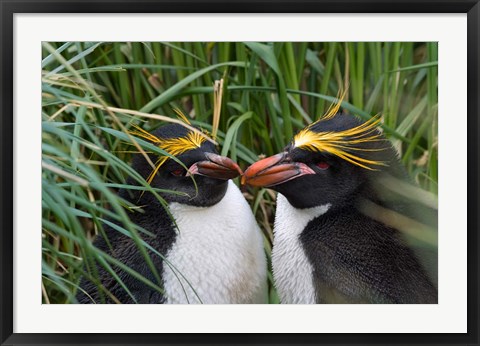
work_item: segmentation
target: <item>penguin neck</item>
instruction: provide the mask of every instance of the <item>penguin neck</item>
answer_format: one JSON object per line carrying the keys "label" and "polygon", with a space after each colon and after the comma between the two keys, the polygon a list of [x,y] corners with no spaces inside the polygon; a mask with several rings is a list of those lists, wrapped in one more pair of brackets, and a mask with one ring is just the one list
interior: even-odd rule
{"label": "penguin neck", "polygon": [[137,191],[123,190],[123,189],[119,191],[119,196],[141,209],[141,211],[133,210],[129,215],[130,219],[133,221],[138,218],[144,219],[145,217],[154,214],[156,218],[168,217],[168,213],[165,209],[165,206],[161,204],[159,200],[151,193],[146,191]]}
{"label": "penguin neck", "polygon": [[277,201],[277,209],[276,213],[277,215],[281,214],[290,215],[292,219],[298,220],[298,222],[306,225],[309,221],[322,215],[329,211],[333,204],[327,203],[322,205],[309,208],[297,208],[292,205],[285,196],[278,192]]}

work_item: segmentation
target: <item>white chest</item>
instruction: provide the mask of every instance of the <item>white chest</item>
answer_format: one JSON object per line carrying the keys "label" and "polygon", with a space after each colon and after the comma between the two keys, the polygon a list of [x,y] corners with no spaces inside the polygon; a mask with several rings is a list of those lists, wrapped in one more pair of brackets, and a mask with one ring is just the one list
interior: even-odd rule
{"label": "white chest", "polygon": [[234,183],[230,181],[226,194],[222,200],[214,206],[205,208],[195,207],[174,203],[170,204],[170,210],[177,223],[179,233],[174,244],[167,254],[166,259],[174,268],[165,263],[163,278],[168,303],[263,303],[266,298],[266,260],[263,248],[263,238],[248,204]]}
{"label": "white chest", "polygon": [[311,304],[315,303],[315,291],[313,283],[312,272],[313,269],[304,251],[299,236],[309,221],[325,213],[329,209],[330,204],[324,205],[317,207],[305,209],[295,209],[282,194],[278,194],[277,201],[277,207],[274,228],[274,238],[272,254],[272,262],[275,285],[282,303],[295,304]]}

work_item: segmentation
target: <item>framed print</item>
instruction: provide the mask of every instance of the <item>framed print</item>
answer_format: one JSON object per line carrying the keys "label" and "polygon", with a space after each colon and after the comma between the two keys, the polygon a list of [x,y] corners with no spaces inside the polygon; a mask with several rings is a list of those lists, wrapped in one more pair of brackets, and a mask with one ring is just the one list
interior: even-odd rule
{"label": "framed print", "polygon": [[1,85],[2,127],[1,184],[2,255],[1,345],[34,344],[296,344],[478,344],[478,99],[479,1],[406,2],[364,1],[128,2],[2,1]]}

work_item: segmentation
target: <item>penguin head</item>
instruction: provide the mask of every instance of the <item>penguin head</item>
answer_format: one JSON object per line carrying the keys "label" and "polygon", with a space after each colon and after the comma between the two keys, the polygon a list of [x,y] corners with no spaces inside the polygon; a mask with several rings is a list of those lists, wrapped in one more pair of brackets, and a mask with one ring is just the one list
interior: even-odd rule
{"label": "penguin head", "polygon": [[188,205],[204,207],[214,205],[222,199],[226,192],[228,184],[228,180],[239,176],[242,172],[238,165],[229,158],[218,155],[215,145],[200,134],[178,124],[170,124],[161,127],[151,133],[146,132],[137,128],[138,132],[132,133],[152,142],[161,149],[174,156],[177,160],[151,153],[148,154],[155,167],[148,162],[142,154],[136,154],[133,159],[133,168],[154,188],[162,190],[168,190],[171,192],[158,192],[168,203],[175,202]]}
{"label": "penguin head", "polygon": [[327,204],[337,207],[349,205],[355,197],[366,191],[370,191],[371,184],[379,174],[390,174],[398,177],[404,175],[404,171],[398,161],[397,154],[391,145],[376,128],[380,119],[376,118],[363,122],[352,116],[344,114],[325,117],[301,130],[281,153],[256,162],[247,169],[242,178],[242,183],[254,186],[268,187],[279,192],[287,198],[290,204],[297,208],[309,208]]}

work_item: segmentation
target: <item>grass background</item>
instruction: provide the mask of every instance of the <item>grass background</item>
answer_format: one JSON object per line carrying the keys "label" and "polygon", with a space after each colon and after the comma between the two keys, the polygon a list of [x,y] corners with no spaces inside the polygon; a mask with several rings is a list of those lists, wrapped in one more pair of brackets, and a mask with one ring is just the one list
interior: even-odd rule
{"label": "grass background", "polygon": [[[271,155],[281,151],[297,131],[323,114],[341,89],[348,87],[348,93],[342,105],[343,111],[367,119],[377,114],[383,115],[383,131],[396,147],[408,171],[422,189],[437,194],[437,44],[417,42],[284,42],[266,43],[244,42],[43,42],[42,49],[42,294],[44,303],[74,303],[79,280],[82,275],[98,283],[93,264],[93,260],[111,270],[124,265],[91,245],[94,236],[102,236],[104,225],[115,221],[123,226],[113,226],[135,240],[146,261],[150,262],[150,256],[161,256],[143,242],[141,235],[144,231],[129,221],[127,211],[135,207],[118,198],[115,192],[120,188],[141,188],[158,195],[129,165],[132,153],[139,150],[161,151],[138,139],[137,148],[126,133],[134,123],[149,131],[177,117],[173,109],[178,108],[191,118],[192,123],[208,130],[212,128],[214,80],[224,79],[223,99],[217,139],[221,153],[237,161],[243,169],[258,159],[259,155]],[[270,259],[275,198],[272,191],[264,189],[246,189],[244,193],[264,234],[266,253]],[[123,268],[147,284],[161,291],[158,282],[151,282],[128,268]],[[270,275],[270,304],[279,302]],[[131,175],[140,186],[128,186],[125,179]]]}

